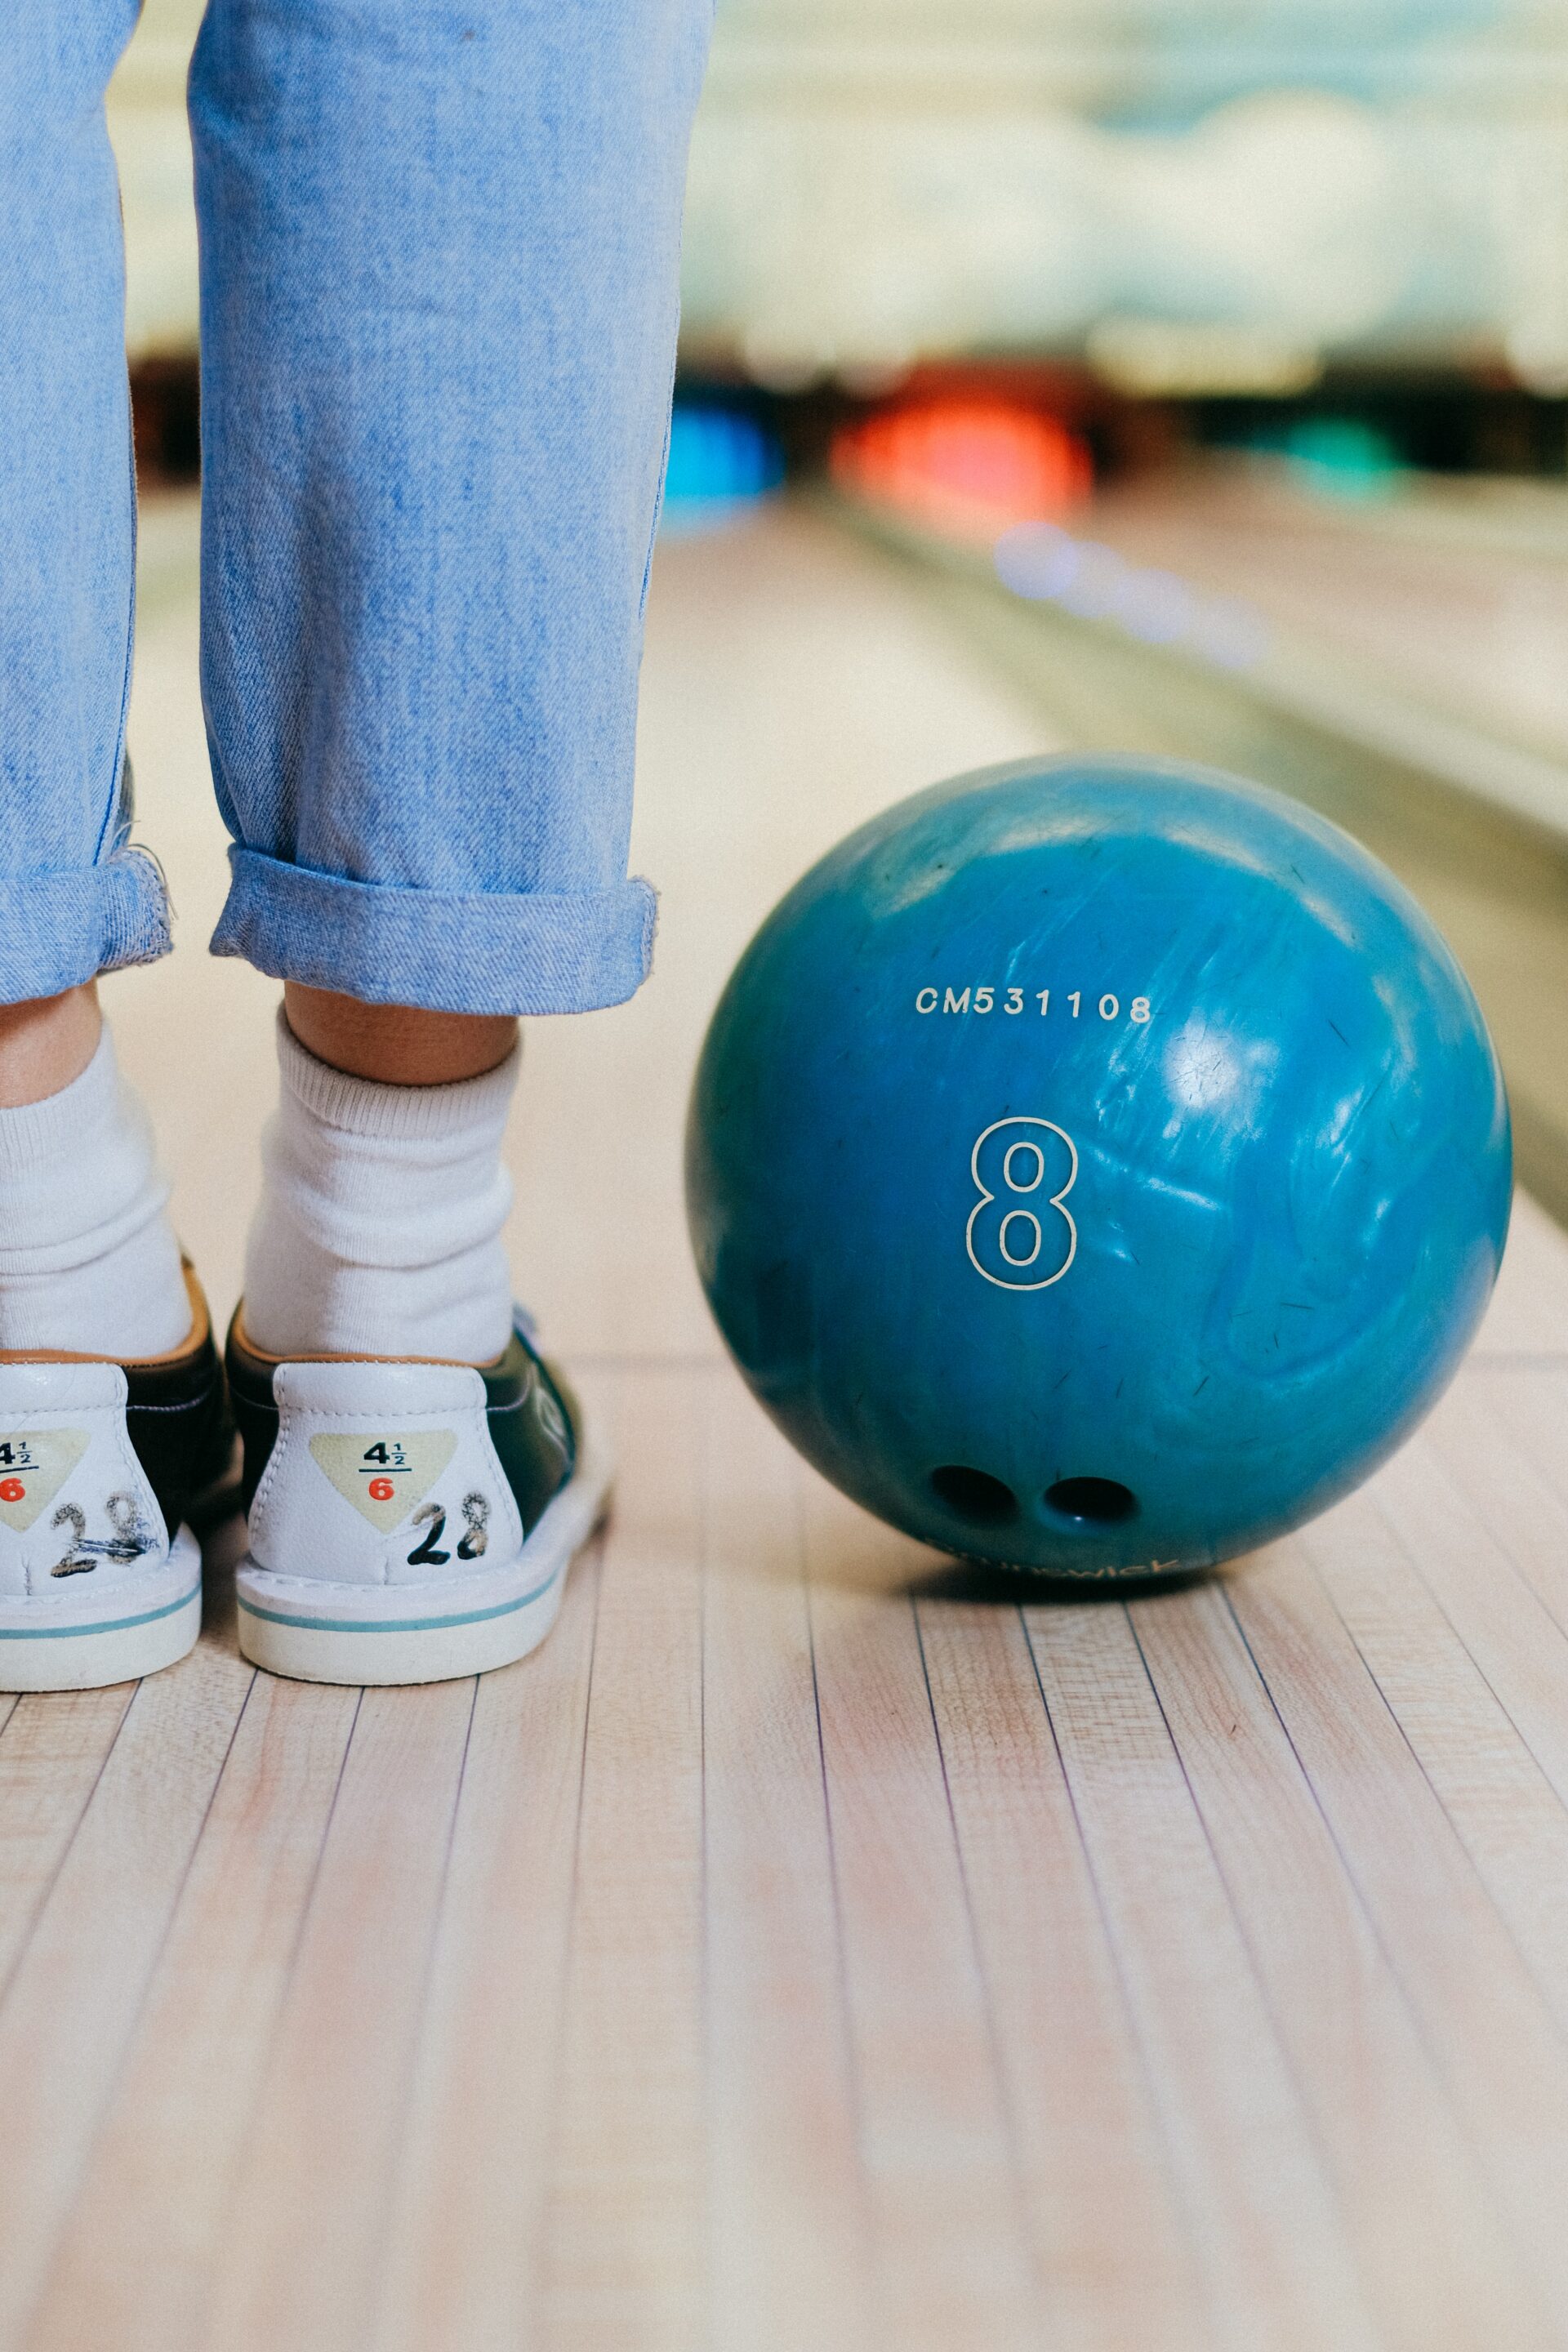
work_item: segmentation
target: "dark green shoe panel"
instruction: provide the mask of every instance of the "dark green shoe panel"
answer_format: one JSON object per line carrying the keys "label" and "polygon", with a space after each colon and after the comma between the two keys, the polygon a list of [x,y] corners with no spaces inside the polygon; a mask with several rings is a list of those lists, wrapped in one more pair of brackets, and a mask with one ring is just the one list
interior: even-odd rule
{"label": "dark green shoe panel", "polygon": [[580,1412],[576,1400],[560,1374],[537,1356],[521,1332],[515,1329],[508,1348],[496,1366],[481,1370],[487,1394],[487,1425],[490,1439],[519,1507],[526,1538],[552,1499],[569,1480],[575,1465]]}
{"label": "dark green shoe panel", "polygon": [[[525,1536],[531,1532],[553,1497],[569,1480],[575,1466],[580,1409],[568,1383],[537,1353],[521,1329],[515,1329],[506,1350],[495,1365],[479,1368],[485,1384],[488,1434],[518,1506]],[[226,1360],[230,1395],[244,1449],[243,1500],[248,1512],[277,1436],[279,1412],[273,1395],[274,1360],[255,1354],[244,1339],[238,1310],[227,1338]]]}
{"label": "dark green shoe panel", "polygon": [[198,1321],[199,1339],[185,1354],[123,1365],[128,1391],[126,1423],[131,1444],[156,1496],[171,1536],[190,1515],[193,1503],[223,1476],[232,1447],[233,1427],[227,1412],[223,1370],[204,1310]]}

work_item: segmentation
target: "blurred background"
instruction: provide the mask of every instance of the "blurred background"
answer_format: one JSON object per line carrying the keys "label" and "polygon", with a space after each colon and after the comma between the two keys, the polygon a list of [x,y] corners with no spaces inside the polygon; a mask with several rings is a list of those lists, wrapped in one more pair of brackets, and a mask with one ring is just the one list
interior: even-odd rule
{"label": "blurred background", "polygon": [[[689,361],[783,392],[829,382],[860,395],[883,391],[919,362],[961,355],[1058,356],[1117,393],[1183,398],[1300,395],[1342,370],[1476,371],[1551,397],[1568,390],[1568,26],[1555,0],[721,0],[709,83],[691,157],[685,292]],[[128,332],[136,356],[180,352],[195,338],[195,245],[182,102],[184,65],[201,11],[195,0],[149,0],[112,98],[132,257]]]}
{"label": "blurred background", "polygon": [[[1568,13],[1558,0],[721,0],[688,189],[681,363],[664,512],[665,545],[752,533],[759,579],[803,520],[856,544],[1035,715],[1039,740],[1139,749],[1249,772],[1327,810],[1394,865],[1447,930],[1481,992],[1508,1063],[1525,1173],[1546,1200],[1568,1212]],[[197,469],[195,246],[182,90],[197,0],[151,0],[110,96],[129,247],[128,331],[144,487],[188,485]],[[713,579],[721,559],[689,550],[682,580]]]}

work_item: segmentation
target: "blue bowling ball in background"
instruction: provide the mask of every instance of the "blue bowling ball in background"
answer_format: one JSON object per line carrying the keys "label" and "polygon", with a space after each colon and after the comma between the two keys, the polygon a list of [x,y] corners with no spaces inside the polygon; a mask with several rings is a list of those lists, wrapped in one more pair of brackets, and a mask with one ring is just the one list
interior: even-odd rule
{"label": "blue bowling ball in background", "polygon": [[1411,1431],[1452,1376],[1489,1298],[1504,1247],[1511,1190],[1509,1115],[1498,1062],[1472,992],[1438,933],[1389,873],[1334,825],[1261,787],[1173,764],[1096,758],[1031,761],[958,778],[885,812],[831,852],[781,901],[744,953],[710,1022],[690,1105],[686,1181],[698,1269],[725,1340],[754,1393],[800,1452],[842,1490],[899,1528],[952,1553],[1100,1580],[1203,1568],[1283,1533],[1352,1488]]}

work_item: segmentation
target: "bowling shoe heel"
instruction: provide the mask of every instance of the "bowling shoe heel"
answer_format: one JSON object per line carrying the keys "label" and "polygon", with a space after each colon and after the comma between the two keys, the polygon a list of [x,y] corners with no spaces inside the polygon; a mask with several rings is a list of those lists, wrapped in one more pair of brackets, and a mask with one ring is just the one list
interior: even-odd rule
{"label": "bowling shoe heel", "polygon": [[237,1575],[240,1649],[256,1665],[291,1678],[357,1685],[436,1681],[485,1671],[520,1659],[545,1638],[558,1612],[570,1563],[604,1511],[611,1477],[607,1457],[584,1433],[581,1409],[563,1380],[537,1355],[521,1322],[505,1354],[491,1367],[331,1359],[285,1362],[263,1356],[246,1338],[241,1312],[231,1331],[226,1360],[245,1448],[250,1549]]}
{"label": "bowling shoe heel", "polygon": [[194,1319],[190,1339],[165,1357],[128,1361],[34,1358],[0,1360],[0,1690],[21,1693],[92,1688],[137,1678],[174,1664],[193,1648],[201,1628],[203,1562],[186,1514],[218,1489],[234,1439],[205,1301],[187,1268]]}

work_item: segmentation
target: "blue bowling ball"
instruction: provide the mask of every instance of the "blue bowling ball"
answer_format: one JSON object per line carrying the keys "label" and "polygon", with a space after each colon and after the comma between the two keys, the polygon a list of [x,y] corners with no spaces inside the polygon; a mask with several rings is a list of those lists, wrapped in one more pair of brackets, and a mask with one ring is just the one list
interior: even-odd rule
{"label": "blue bowling ball", "polygon": [[1440,936],[1393,876],[1338,828],[1271,792],[1216,773],[1126,758],[1035,761],[959,777],[889,809],[835,847],[783,899],[746,950],[710,1022],[687,1129],[687,1202],[698,1267],[722,1335],[753,1392],[799,1451],[840,1489],[900,1529],[952,1553],[1073,1577],[1145,1576],[1211,1566],[1295,1527],[1361,1482],[1424,1416],[1454,1372],[1488,1300],[1503,1251],[1512,1188],[1510,1125],[1500,1070],[1473,993]]}

